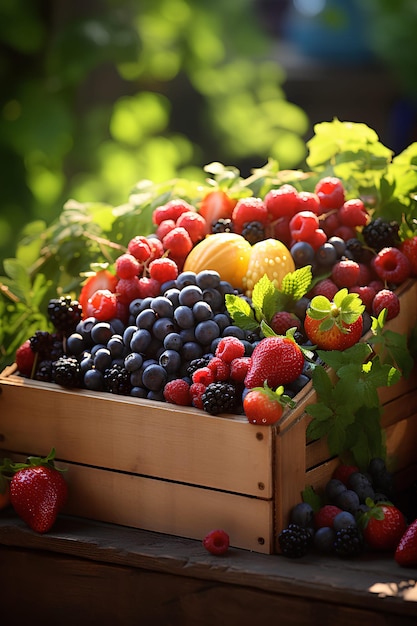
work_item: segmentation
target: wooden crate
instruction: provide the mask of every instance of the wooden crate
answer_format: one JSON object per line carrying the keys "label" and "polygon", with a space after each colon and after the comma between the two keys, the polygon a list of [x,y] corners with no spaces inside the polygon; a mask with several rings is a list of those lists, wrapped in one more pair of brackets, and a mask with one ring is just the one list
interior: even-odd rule
{"label": "wooden crate", "polygon": [[[330,458],[325,440],[306,442],[306,428],[310,419],[305,412],[306,406],[315,401],[315,391],[309,386],[298,395],[296,409],[286,412],[278,425],[271,427],[254,427],[242,416],[211,416],[202,411],[163,403],[83,390],[70,391],[55,385],[19,377],[12,366],[0,374],[0,457],[20,458],[29,454],[46,455],[55,446],[59,466],[68,468],[69,500],[65,510],[68,514],[200,540],[212,528],[221,527],[229,532],[233,546],[264,553],[277,552],[277,534],[287,523],[290,510],[299,501],[305,485],[322,487],[339,461]],[[404,482],[414,477],[417,464],[417,376],[415,372],[411,378],[379,392],[384,406],[383,424],[387,434],[387,446],[398,476]],[[398,332],[409,333],[417,322],[417,281],[410,281],[400,290],[401,314],[388,325]]]}

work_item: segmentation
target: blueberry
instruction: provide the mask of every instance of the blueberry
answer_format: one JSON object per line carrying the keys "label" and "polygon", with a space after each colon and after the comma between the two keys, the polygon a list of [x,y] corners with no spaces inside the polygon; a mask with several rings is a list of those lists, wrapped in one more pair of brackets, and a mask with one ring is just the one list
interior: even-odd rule
{"label": "blueberry", "polygon": [[107,344],[107,348],[108,348],[113,358],[117,358],[122,357],[125,353],[126,348],[124,344],[122,336],[118,335],[113,335],[110,339]]}
{"label": "blueberry", "polygon": [[229,325],[222,331],[222,335],[223,337],[230,336],[235,337],[241,340],[245,339],[245,331],[239,327],[235,325]]}
{"label": "blueberry", "polygon": [[186,285],[181,291],[179,295],[179,299],[180,305],[185,305],[191,307],[197,302],[203,299],[203,293],[201,289],[196,285]]}
{"label": "blueberry", "polygon": [[342,481],[333,478],[329,480],[325,487],[325,494],[328,500],[334,503],[338,496],[342,493],[347,490],[346,486]]}
{"label": "blueberry", "polygon": [[125,369],[131,373],[138,370],[142,367],[143,363],[143,358],[141,354],[137,352],[132,352],[126,356],[124,360],[124,365]]}
{"label": "blueberry", "polygon": [[189,341],[184,343],[181,351],[181,355],[184,361],[190,361],[194,359],[199,358],[203,355],[203,350],[200,344],[194,341]]}
{"label": "blueberry", "polygon": [[208,270],[203,270],[198,273],[196,277],[196,284],[202,289],[215,288],[215,289],[219,286],[221,278],[218,272],[214,270]]}
{"label": "blueberry", "polygon": [[296,268],[300,268],[312,264],[315,258],[315,252],[313,247],[309,243],[301,241],[294,244],[291,248],[290,252],[295,264]]}
{"label": "blueberry", "polygon": [[75,332],[70,335],[67,339],[67,349],[68,353],[75,356],[79,356],[87,347],[87,343],[85,337],[81,333]]}
{"label": "blueberry", "polygon": [[103,373],[96,369],[88,369],[84,374],[84,385],[87,389],[95,391],[100,391],[104,389],[104,380]]}
{"label": "blueberry", "polygon": [[359,497],[356,492],[350,489],[346,489],[346,490],[339,494],[335,500],[335,504],[345,511],[348,511],[354,515],[356,514],[361,503],[360,502]]}
{"label": "blueberry", "polygon": [[332,528],[328,527],[321,527],[315,532],[313,541],[315,547],[320,553],[327,554],[333,552],[333,545],[336,537],[336,533]]}
{"label": "blueberry", "polygon": [[129,346],[132,352],[144,353],[148,348],[150,344],[152,339],[152,335],[148,330],[144,329],[137,329],[133,334],[131,338]]}
{"label": "blueberry", "polygon": [[194,317],[197,322],[208,320],[214,317],[212,308],[211,308],[210,304],[204,301],[198,301],[193,305],[192,310]]}
{"label": "blueberry", "polygon": [[97,322],[91,330],[91,337],[94,343],[106,344],[113,335],[113,331],[109,322]]}
{"label": "blueberry", "polygon": [[309,503],[305,502],[301,502],[295,505],[291,511],[290,518],[290,522],[298,525],[304,527],[312,527],[314,524],[314,511],[312,507]]}
{"label": "blueberry", "polygon": [[196,273],[191,271],[187,271],[179,274],[175,282],[178,289],[182,290],[185,287],[189,285],[196,285]]}
{"label": "blueberry", "polygon": [[174,287],[163,292],[165,297],[169,299],[172,303],[175,309],[179,304],[179,297],[180,291],[178,288]]}
{"label": "blueberry", "polygon": [[181,364],[181,356],[176,350],[167,350],[163,351],[159,358],[159,364],[165,369],[168,374],[174,373],[179,371]]}
{"label": "blueberry", "polygon": [[224,310],[224,299],[222,295],[219,291],[213,288],[208,288],[203,290],[203,300],[208,303],[211,307],[213,311],[220,312]]}
{"label": "blueberry", "polygon": [[213,318],[219,327],[220,331],[223,332],[223,331],[226,327],[230,326],[231,322],[229,315],[225,313],[216,313]]}
{"label": "blueberry", "polygon": [[179,305],[174,311],[174,319],[178,325],[182,329],[193,328],[195,324],[194,316],[191,308],[185,305]]}
{"label": "blueberry", "polygon": [[374,499],[375,493],[371,482],[369,478],[364,474],[360,472],[355,472],[350,475],[348,482],[348,487],[356,492],[361,502],[365,502],[367,498]]}
{"label": "blueberry", "polygon": [[151,308],[146,308],[140,312],[137,316],[135,321],[138,328],[143,329],[150,331],[152,330],[153,325],[158,317],[156,312]]}
{"label": "blueberry", "polygon": [[356,525],[356,520],[353,514],[348,511],[343,510],[334,517],[333,522],[333,527],[336,532],[342,529],[347,527]]}
{"label": "blueberry", "polygon": [[233,287],[229,282],[221,280],[218,287],[217,288],[219,292],[222,295],[223,299],[226,294],[235,294],[235,291]]}
{"label": "blueberry", "polygon": [[111,366],[113,359],[109,349],[104,347],[98,350],[94,355],[94,367],[98,370],[102,372]]}
{"label": "blueberry", "polygon": [[198,323],[195,328],[195,336],[198,343],[205,346],[209,346],[213,340],[220,336],[220,330],[218,326],[214,320],[207,320]]}
{"label": "blueberry", "polygon": [[153,299],[150,308],[161,318],[172,318],[173,316],[174,307],[172,301],[168,298],[164,296],[158,296]]}
{"label": "blueberry", "polygon": [[133,386],[130,392],[130,395],[134,397],[141,398],[146,398],[147,396],[147,392],[144,388],[137,386]]}
{"label": "blueberry", "polygon": [[166,349],[174,350],[179,351],[183,344],[183,341],[180,334],[176,332],[172,332],[165,336],[163,340],[163,347]]}
{"label": "blueberry", "polygon": [[145,387],[149,390],[154,391],[158,391],[162,390],[167,381],[167,372],[161,365],[157,364],[149,364],[143,371],[142,376],[142,380]]}
{"label": "blueberry", "polygon": [[163,341],[166,336],[171,333],[176,331],[176,327],[172,318],[166,317],[161,317],[156,320],[153,326],[152,331],[153,334],[156,339]]}
{"label": "blueberry", "polygon": [[135,325],[129,325],[125,330],[122,335],[125,346],[129,346],[130,344],[131,339],[133,335],[138,329],[139,328]]}

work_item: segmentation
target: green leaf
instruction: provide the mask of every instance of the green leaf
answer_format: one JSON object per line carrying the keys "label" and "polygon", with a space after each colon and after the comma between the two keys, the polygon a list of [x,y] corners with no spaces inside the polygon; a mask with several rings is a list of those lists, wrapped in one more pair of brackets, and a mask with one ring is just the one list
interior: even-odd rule
{"label": "green leaf", "polygon": [[226,294],[225,299],[226,307],[228,312],[237,326],[245,330],[255,330],[259,327],[259,323],[255,318],[254,311],[246,300],[233,294]]}
{"label": "green leaf", "polygon": [[302,501],[309,504],[316,513],[321,507],[323,503],[321,497],[317,494],[312,486],[307,486],[302,493]]}
{"label": "green leaf", "polygon": [[330,398],[332,394],[333,387],[333,383],[324,367],[320,365],[314,368],[312,376],[312,380],[314,388],[315,389],[320,400],[325,400]]}
{"label": "green leaf", "polygon": [[293,272],[286,274],[282,280],[280,290],[285,295],[290,297],[293,302],[295,302],[303,297],[307,293],[311,286],[312,280],[312,267],[308,264],[307,266],[297,269]]}

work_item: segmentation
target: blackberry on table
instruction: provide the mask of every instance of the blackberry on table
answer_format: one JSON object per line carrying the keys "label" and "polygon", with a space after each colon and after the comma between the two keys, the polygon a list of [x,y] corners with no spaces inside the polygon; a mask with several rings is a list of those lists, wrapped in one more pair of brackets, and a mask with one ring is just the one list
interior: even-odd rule
{"label": "blackberry on table", "polygon": [[29,339],[32,351],[38,354],[40,359],[49,358],[51,354],[54,342],[54,336],[47,331],[36,331]]}
{"label": "blackberry on table", "polygon": [[291,523],[289,526],[281,531],[278,537],[279,545],[283,555],[289,558],[300,558],[307,554],[313,541],[311,532],[307,529],[297,524]]}
{"label": "blackberry on table", "polygon": [[399,232],[399,224],[395,221],[388,222],[379,217],[378,217],[363,228],[362,233],[366,245],[378,252],[386,247],[395,247],[400,243]]}
{"label": "blackberry on table", "polygon": [[233,223],[231,219],[229,218],[220,218],[220,219],[213,223],[211,230],[212,235],[213,234],[224,233],[232,233],[233,231]]}
{"label": "blackberry on table", "polygon": [[69,296],[62,296],[55,299],[51,299],[48,304],[47,311],[50,320],[56,329],[65,333],[70,334],[74,331],[82,316],[82,308],[78,301],[73,299]]}
{"label": "blackberry on table", "polygon": [[104,380],[105,390],[111,393],[121,395],[130,395],[131,388],[130,373],[124,366],[118,363],[116,363],[104,371]]}
{"label": "blackberry on table", "polygon": [[38,365],[34,377],[35,380],[46,382],[52,382],[53,378],[53,364],[52,360],[42,360]]}
{"label": "blackberry on table", "polygon": [[264,227],[262,223],[258,221],[254,221],[245,223],[242,232],[242,236],[252,245],[261,241],[265,239],[265,231]]}
{"label": "blackberry on table", "polygon": [[215,382],[208,385],[202,396],[203,408],[205,411],[213,415],[216,415],[220,413],[229,411],[235,408],[237,402],[235,385],[225,382]]}
{"label": "blackberry on table", "polygon": [[363,538],[360,529],[356,526],[349,526],[336,532],[336,535],[334,543],[334,550],[337,555],[342,558],[347,558],[357,556],[363,552]]}
{"label": "blackberry on table", "polygon": [[72,388],[81,387],[82,381],[80,364],[75,357],[67,356],[63,356],[52,363],[52,381],[64,387]]}

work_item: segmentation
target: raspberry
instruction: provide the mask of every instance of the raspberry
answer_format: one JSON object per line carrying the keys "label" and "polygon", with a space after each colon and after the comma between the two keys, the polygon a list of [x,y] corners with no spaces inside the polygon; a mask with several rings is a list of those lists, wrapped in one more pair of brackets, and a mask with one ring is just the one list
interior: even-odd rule
{"label": "raspberry", "polygon": [[412,275],[415,276],[417,275],[417,235],[403,241],[400,247],[400,249],[403,253],[408,259],[410,263]]}
{"label": "raspberry", "polygon": [[230,380],[237,382],[243,382],[249,369],[251,362],[251,358],[243,356],[244,357],[239,357],[232,360],[230,364]]}
{"label": "raspberry", "polygon": [[168,233],[163,239],[162,242],[164,249],[169,251],[174,257],[184,257],[190,252],[193,247],[193,243],[186,229],[182,227],[176,227]]}
{"label": "raspberry", "polygon": [[195,244],[199,241],[203,239],[208,232],[208,227],[205,219],[198,213],[194,211],[188,211],[181,214],[181,216],[177,219],[176,226],[185,228],[189,235],[193,244]]}
{"label": "raspberry", "polygon": [[358,280],[358,285],[363,286],[369,286],[369,285],[371,281],[372,273],[369,267],[364,263],[359,262],[359,266],[360,270]]}
{"label": "raspberry", "polygon": [[380,280],[375,280],[377,279],[370,281],[368,286],[370,287],[377,293],[383,289],[385,288],[384,283]]}
{"label": "raspberry", "polygon": [[345,200],[345,193],[342,181],[336,177],[328,176],[318,181],[314,191],[318,196],[325,213],[326,212],[331,209],[339,209],[343,204]]}
{"label": "raspberry", "polygon": [[118,257],[115,262],[115,267],[116,273],[120,279],[129,279],[135,277],[139,273],[140,269],[140,264],[133,254],[127,253]]}
{"label": "raspberry", "polygon": [[221,339],[217,345],[215,352],[215,356],[218,357],[227,363],[231,363],[233,359],[244,356],[245,349],[244,344],[237,338],[232,336],[228,336]]}
{"label": "raspberry", "polygon": [[229,379],[230,373],[230,369],[229,364],[219,357],[215,356],[210,361],[207,366],[213,373],[215,381],[225,381]]}
{"label": "raspberry", "polygon": [[337,514],[343,510],[337,506],[329,504],[326,504],[317,511],[314,516],[314,523],[316,529],[323,527],[333,527],[333,521]]}
{"label": "raspberry", "polygon": [[214,382],[215,380],[214,372],[207,366],[205,367],[200,367],[193,373],[192,378],[192,383],[202,383],[206,388],[210,384]]}
{"label": "raspberry", "polygon": [[104,288],[103,290],[98,290],[88,299],[84,316],[85,318],[90,317],[94,317],[100,321],[106,321],[115,317],[116,316],[117,302],[117,295]]}
{"label": "raspberry", "polygon": [[339,218],[342,225],[354,228],[366,225],[369,220],[369,216],[363,201],[359,199],[352,199],[345,202],[339,209]]}
{"label": "raspberry", "polygon": [[164,237],[176,227],[176,223],[175,221],[170,219],[166,219],[161,222],[158,226],[155,232],[156,236],[162,241]]}
{"label": "raspberry", "polygon": [[345,241],[347,241],[353,238],[354,238],[356,233],[354,228],[343,225],[339,225],[335,230],[333,234],[338,237],[339,237]]}
{"label": "raspberry", "polygon": [[196,408],[203,410],[203,402],[202,397],[206,387],[203,383],[197,382],[191,384],[189,390],[190,395],[191,399],[191,404]]}
{"label": "raspberry", "polygon": [[202,543],[205,549],[212,554],[218,556],[226,553],[229,548],[230,542],[229,536],[224,530],[218,529],[209,532],[203,539]]}
{"label": "raspberry", "polygon": [[169,200],[166,204],[160,206],[155,209],[152,215],[152,220],[155,225],[159,225],[163,221],[169,219],[175,222],[177,221],[181,214],[187,211],[195,211],[195,208],[190,204],[184,200],[180,199]]}
{"label": "raspberry", "polygon": [[190,385],[183,379],[173,379],[175,380],[168,381],[165,386],[163,392],[164,397],[167,402],[183,406],[190,406],[191,404]]}
{"label": "raspberry", "polygon": [[159,295],[160,289],[160,283],[156,279],[149,277],[141,277],[139,280],[139,295],[138,297],[143,299],[147,297],[155,297]]}
{"label": "raspberry", "polygon": [[123,304],[128,304],[134,300],[141,297],[140,283],[140,279],[136,276],[129,279],[120,279],[116,286],[116,291],[117,297]]}
{"label": "raspberry", "polygon": [[289,224],[291,235],[294,241],[305,241],[309,243],[313,237],[316,230],[319,226],[319,221],[317,215],[310,211],[301,211],[292,218]]}
{"label": "raspberry", "polygon": [[349,292],[358,294],[368,313],[372,314],[372,307],[374,298],[376,294],[375,290],[369,286],[361,286],[357,285],[349,288]]}
{"label": "raspberry", "polygon": [[340,481],[347,486],[349,478],[352,474],[359,471],[358,467],[354,465],[341,464],[337,466],[332,475],[332,478]]}
{"label": "raspberry", "polygon": [[165,252],[163,244],[161,240],[155,235],[151,235],[146,238],[151,252],[150,256],[148,260],[149,263],[155,259],[163,256]]}
{"label": "raspberry", "polygon": [[321,215],[321,207],[319,198],[317,194],[311,192],[303,191],[298,194],[298,205],[297,212],[302,211],[309,211],[314,213],[317,215]]}
{"label": "raspberry", "polygon": [[328,237],[334,236],[335,231],[341,226],[337,212],[334,211],[327,214],[321,224],[322,229],[325,231]]}
{"label": "raspberry", "polygon": [[373,262],[373,267],[377,275],[381,280],[398,285],[404,282],[411,275],[411,266],[407,257],[398,248],[392,247],[386,247],[379,251]]}
{"label": "raspberry", "polygon": [[234,230],[237,234],[241,234],[245,224],[249,222],[256,221],[264,225],[267,223],[268,215],[268,211],[264,202],[261,198],[253,197],[241,198],[237,203],[233,210],[232,217],[232,221],[234,226]]}
{"label": "raspberry", "polygon": [[292,239],[289,225],[291,218],[287,217],[283,217],[274,222],[273,227],[273,237],[283,243],[289,248],[291,245],[291,239]]}
{"label": "raspberry", "polygon": [[264,201],[271,220],[272,222],[282,217],[292,217],[299,211],[299,195],[295,187],[289,184],[283,184],[279,189],[271,189],[267,194]]}
{"label": "raspberry", "polygon": [[333,267],[331,277],[334,283],[340,288],[346,287],[347,288],[352,287],[356,285],[359,277],[360,272],[360,268],[358,263],[354,261],[346,259],[338,261]]}
{"label": "raspberry", "polygon": [[397,295],[392,291],[388,289],[383,289],[375,295],[372,306],[373,314],[376,318],[383,309],[387,309],[387,314],[386,321],[394,318],[399,314],[400,310],[400,301]]}
{"label": "raspberry", "polygon": [[148,267],[150,278],[156,280],[161,284],[168,281],[176,279],[179,273],[177,264],[171,258],[161,257],[163,258],[156,259],[151,262]]}
{"label": "raspberry", "polygon": [[137,236],[129,241],[128,246],[128,252],[134,256],[140,263],[146,262],[149,258],[151,254],[151,249],[148,241],[146,237],[142,236]]}
{"label": "raspberry", "polygon": [[301,330],[301,322],[297,316],[289,312],[285,311],[279,311],[274,314],[269,323],[270,326],[275,333],[279,335],[285,335],[287,331],[291,328],[296,327],[297,330]]}
{"label": "raspberry", "polygon": [[332,279],[326,278],[327,279],[320,280],[312,289],[309,294],[312,299],[314,296],[321,295],[325,296],[328,300],[332,301],[335,295],[339,289]]}
{"label": "raspberry", "polygon": [[312,234],[309,240],[310,245],[312,246],[315,251],[317,251],[327,240],[327,236],[325,232],[321,228],[317,228]]}
{"label": "raspberry", "polygon": [[24,376],[30,376],[31,374],[35,359],[35,352],[31,348],[30,340],[28,339],[17,349],[15,357],[15,361],[20,374]]}

